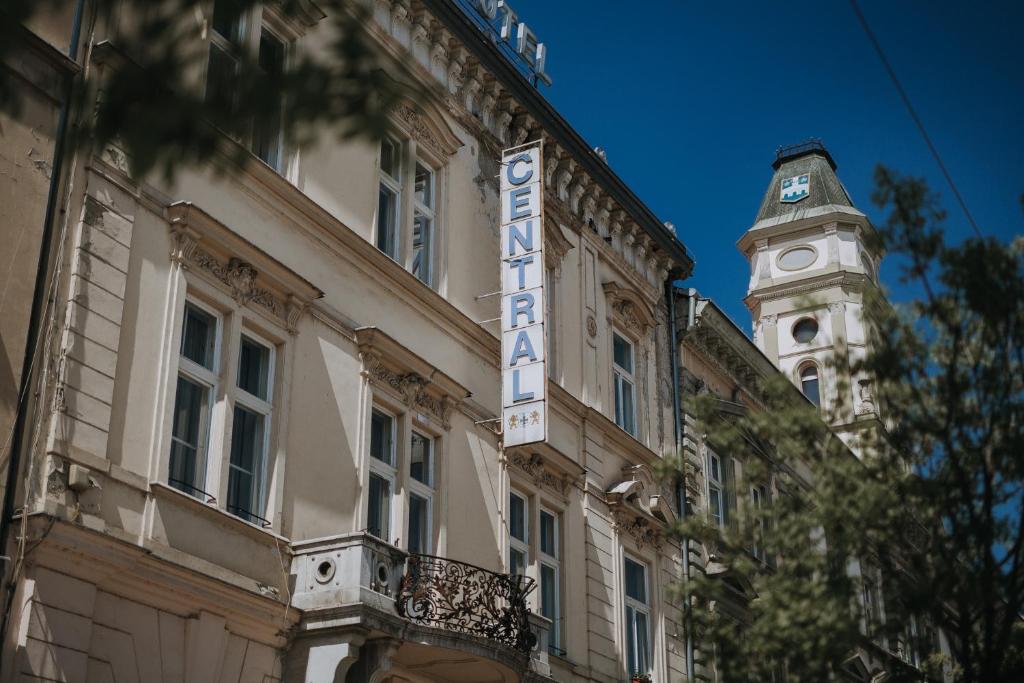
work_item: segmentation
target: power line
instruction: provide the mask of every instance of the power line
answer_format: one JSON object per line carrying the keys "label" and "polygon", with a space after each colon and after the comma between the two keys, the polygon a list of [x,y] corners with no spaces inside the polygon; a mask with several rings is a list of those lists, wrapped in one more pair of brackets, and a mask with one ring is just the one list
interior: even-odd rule
{"label": "power line", "polygon": [[868,38],[872,44],[904,104],[932,154],[971,226],[979,238],[983,236],[937,149],[928,134],[923,124],[876,37],[859,7],[856,0],[850,0],[851,6]]}

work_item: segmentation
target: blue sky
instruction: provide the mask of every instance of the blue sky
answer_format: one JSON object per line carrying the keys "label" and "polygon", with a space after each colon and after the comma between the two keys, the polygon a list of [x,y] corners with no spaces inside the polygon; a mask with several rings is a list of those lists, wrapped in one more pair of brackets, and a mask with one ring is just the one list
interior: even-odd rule
{"label": "blue sky", "polygon": [[[698,263],[689,284],[715,299],[745,331],[751,328],[743,301],[749,269],[734,243],[751,224],[770,177],[776,147],[820,136],[837,162],[839,174],[858,207],[879,223],[883,217],[870,201],[873,169],[880,161],[903,173],[926,177],[949,211],[948,238],[955,242],[968,234],[968,225],[847,2],[694,2],[688,1],[510,0],[510,4],[548,46],[548,70],[555,83],[543,93],[592,145],[606,148],[610,165],[662,219],[672,221]],[[1024,2],[946,2],[861,0],[861,6],[983,231],[1007,239],[1023,232],[1024,146]],[[894,262],[883,263],[883,278],[895,300],[905,300],[915,292],[899,285]]]}

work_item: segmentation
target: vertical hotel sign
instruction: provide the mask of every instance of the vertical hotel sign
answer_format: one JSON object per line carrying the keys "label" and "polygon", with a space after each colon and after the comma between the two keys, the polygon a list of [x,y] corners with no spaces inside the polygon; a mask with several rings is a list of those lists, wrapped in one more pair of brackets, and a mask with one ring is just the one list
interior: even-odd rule
{"label": "vertical hotel sign", "polygon": [[542,153],[541,144],[537,142],[503,151],[500,180],[501,202],[500,251],[501,255],[502,411],[504,443],[506,447],[545,441],[547,437],[546,313],[544,283]]}

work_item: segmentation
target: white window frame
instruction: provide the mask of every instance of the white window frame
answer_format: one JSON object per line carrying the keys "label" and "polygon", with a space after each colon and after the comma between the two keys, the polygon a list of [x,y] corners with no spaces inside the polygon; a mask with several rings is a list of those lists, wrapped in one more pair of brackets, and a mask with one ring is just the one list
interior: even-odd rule
{"label": "white window frame", "polygon": [[[724,458],[709,448],[706,454],[706,465],[707,511],[709,521],[718,528],[725,528],[727,521],[727,491],[725,477],[725,471],[726,463]],[[717,516],[712,508],[712,492],[717,492],[720,507]],[[717,464],[718,476],[714,476],[715,464]]]}
{"label": "white window frame", "polygon": [[[253,460],[258,471],[253,473],[253,498],[256,502],[257,509],[244,511],[263,519],[266,511],[267,475],[275,382],[277,349],[275,344],[244,325],[243,317],[243,325],[237,340],[233,377],[230,383],[229,402],[233,439],[235,406],[239,406],[262,416],[263,420],[259,456]],[[243,336],[267,349],[267,400],[250,393],[238,386],[238,374],[241,362],[240,355]],[[241,516],[230,510],[230,474],[233,469],[240,469],[231,462],[231,441],[227,442],[227,494],[225,498],[225,508],[234,515]]]}
{"label": "white window frame", "polygon": [[[378,174],[378,210],[376,218],[374,234],[374,245],[380,250],[381,234],[379,203],[380,186],[384,187],[394,194],[393,224],[391,227],[392,253],[382,249],[381,251],[394,260],[400,262],[403,243],[402,237],[403,213],[403,185],[404,167],[407,154],[406,146],[392,136],[385,136],[378,146],[377,162]],[[386,142],[393,147],[398,158],[397,163],[400,178],[395,178],[383,168],[383,146]]]}
{"label": "white window frame", "polygon": [[[523,575],[528,576],[530,572],[531,561],[530,544],[530,523],[531,519],[530,510],[530,497],[515,489],[510,489],[508,500],[508,529],[509,549],[508,566],[509,574],[513,574],[512,550],[521,553],[523,557]],[[511,499],[514,496],[523,502],[523,514],[522,523],[524,539],[519,539],[512,535],[512,508]]]}
{"label": "white window frame", "polygon": [[[628,609],[632,609],[634,613],[640,612],[646,616],[647,628],[647,648],[644,654],[647,661],[647,671],[638,672],[629,670],[632,664],[628,657],[628,647],[626,659],[627,676],[637,673],[651,673],[654,667],[653,656],[655,647],[653,641],[654,631],[652,601],[650,570],[650,564],[640,559],[626,554],[623,559],[622,565],[623,577],[623,599],[624,603],[623,614],[626,642],[632,641],[634,651],[639,651],[639,644],[635,628],[635,616],[634,625],[632,629],[628,616]],[[644,592],[647,602],[642,602],[628,596],[626,562],[632,562],[643,569]]]}
{"label": "white window frame", "polygon": [[[637,424],[637,410],[638,394],[635,376],[637,358],[635,341],[626,335],[612,330],[612,358],[615,419],[616,424],[630,435],[636,437],[638,433]],[[615,360],[615,338],[621,339],[629,348],[631,363],[633,367],[631,371],[619,365]],[[629,386],[632,396],[632,406],[630,418],[632,429],[627,428],[623,397],[624,396],[623,387],[624,383]],[[618,410],[620,406],[624,406],[622,410]]]}
{"label": "white window frame", "polygon": [[[191,381],[204,387],[206,391],[206,399],[199,429],[195,470],[197,479],[192,482],[183,482],[195,490],[189,494],[202,493],[215,500],[215,496],[205,490],[209,476],[212,425],[215,418],[214,413],[219,394],[223,343],[224,315],[220,312],[193,296],[187,294],[179,327],[180,338],[177,352],[178,366],[174,383],[169,443],[173,450],[173,445],[177,440],[174,436],[174,410],[177,400],[177,379],[182,376]],[[207,368],[185,357],[182,352],[188,307],[192,307],[212,317],[214,322],[214,339],[212,368]],[[170,482],[170,454],[169,452],[166,473],[170,486],[176,486]]]}
{"label": "white window frame", "polygon": [[[435,247],[437,232],[437,184],[439,175],[436,169],[425,159],[416,156],[413,162],[412,192],[413,214],[412,221],[410,225],[409,250],[407,269],[415,275],[415,219],[417,214],[422,214],[430,223],[430,235],[423,253],[426,258],[426,278],[422,272],[416,276],[428,286],[433,287],[435,274]],[[430,173],[430,206],[422,202],[416,197],[415,182],[416,171],[417,167],[422,167]],[[421,270],[425,261],[421,257]]]}
{"label": "white window frame", "polygon": [[[209,2],[208,36],[209,35],[203,85],[205,95],[209,73],[210,56],[209,51],[211,46],[222,52],[235,62],[235,74],[237,75],[240,57],[247,57],[258,61],[260,41],[264,30],[271,34],[284,45],[284,70],[289,69],[292,64],[297,36],[287,28],[284,21],[272,8],[268,2],[257,3],[244,11],[238,19],[239,25],[239,33],[237,46],[230,39],[220,34],[213,26],[213,16],[216,0]],[[284,144],[283,134],[279,130],[278,153],[278,162],[276,166],[260,159],[260,161],[282,176],[288,178],[293,175],[292,166],[293,156]],[[246,130],[238,141],[259,159],[254,148],[254,139],[255,135],[251,119]],[[284,102],[281,102],[281,131],[284,125]],[[233,107],[238,108],[237,93],[231,93],[234,100]],[[238,116],[244,116],[244,112],[238,112]]]}
{"label": "white window frame", "polygon": [[[820,408],[823,402],[823,391],[822,372],[820,367],[815,361],[809,360],[798,365],[797,370],[797,375],[798,385],[801,392],[806,398]],[[817,383],[817,389],[818,399],[815,403],[807,394],[804,387],[804,379],[803,372],[811,368],[814,372],[813,380]]]}
{"label": "white window frame", "polygon": [[[371,422],[373,411],[386,416],[390,419],[391,442],[391,463],[386,463],[373,456],[370,448],[371,440],[371,434],[367,435],[367,450],[370,476],[376,475],[388,482],[390,490],[388,494],[386,522],[385,538],[375,537],[390,544],[394,541],[391,537],[395,530],[395,503],[398,493],[397,489],[399,469],[398,452],[399,417],[382,406],[375,403],[371,411]],[[369,534],[369,510],[370,498],[368,489],[367,496],[367,522],[366,529]]]}
{"label": "white window frame", "polygon": [[[554,614],[551,618],[552,622],[550,634],[551,641],[547,646],[561,652],[562,644],[562,621],[561,556],[562,552],[561,541],[561,531],[562,519],[559,513],[542,505],[539,512],[538,523],[538,544],[537,555],[539,562],[537,581],[542,592],[543,590],[542,574],[544,566],[554,571]],[[555,556],[545,552],[541,544],[543,539],[543,514],[551,517],[553,521],[553,541]],[[543,607],[543,594],[539,598],[538,612]]]}
{"label": "white window frame", "polygon": [[[414,427],[410,432],[408,463],[405,470],[407,497],[406,547],[410,552],[414,552],[410,545],[411,540],[410,525],[412,505],[410,498],[414,495],[424,500],[426,504],[426,536],[424,540],[424,546],[415,552],[422,554],[431,554],[433,550],[433,536],[434,532],[433,515],[434,499],[436,488],[436,469],[437,437]],[[411,473],[412,461],[412,442],[413,436],[418,436],[426,440],[429,447],[429,455],[428,484],[421,482],[413,477]]]}

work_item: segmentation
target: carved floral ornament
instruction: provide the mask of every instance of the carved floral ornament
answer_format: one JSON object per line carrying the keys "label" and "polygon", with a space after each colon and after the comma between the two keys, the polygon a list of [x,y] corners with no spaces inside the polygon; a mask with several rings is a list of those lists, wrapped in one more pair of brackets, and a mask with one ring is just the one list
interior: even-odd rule
{"label": "carved floral ornament", "polygon": [[559,472],[548,466],[543,456],[538,453],[529,453],[518,450],[506,451],[506,458],[509,465],[517,468],[527,475],[537,487],[545,486],[565,497],[573,483],[572,477],[567,474]]}
{"label": "carved floral ornament", "polygon": [[671,525],[675,520],[675,515],[668,497],[658,484],[649,466],[643,465],[623,467],[624,479],[606,492],[607,500],[612,515],[614,527],[618,532],[632,537],[638,549],[650,546],[660,551],[663,546],[665,538],[664,525]]}
{"label": "carved floral ornament", "polygon": [[645,336],[656,326],[656,320],[652,308],[645,302],[641,296],[629,289],[624,288],[615,281],[603,283],[604,289],[611,313],[623,328],[634,331],[641,336]]}
{"label": "carved floral ornament", "polygon": [[[211,241],[211,249],[201,247],[201,233],[189,223],[193,220],[200,223],[204,234],[214,234],[216,230],[228,231],[225,227],[213,221],[209,216],[187,204],[176,204],[169,207],[168,212],[171,223],[171,260],[185,270],[194,270],[226,291],[239,306],[258,306],[280,322],[288,332],[294,334],[299,320],[307,308],[311,299],[323,296],[320,291],[297,276],[293,276],[294,280],[303,282],[304,296],[282,290],[279,286],[271,288],[254,265],[243,256],[214,254],[213,246],[219,249],[225,246]],[[236,236],[233,241],[242,242]]]}
{"label": "carved floral ornament", "polygon": [[448,395],[431,390],[431,382],[417,372],[401,372],[386,364],[379,354],[367,349],[361,352],[366,374],[371,383],[390,392],[398,398],[410,409],[421,410],[433,416],[445,430],[450,430],[452,413],[460,402]]}
{"label": "carved floral ornament", "polygon": [[419,143],[425,146],[437,156],[446,157],[453,155],[462,146],[461,142],[440,117],[431,117],[418,107],[406,101],[401,101],[390,108],[389,113],[398,126]]}

